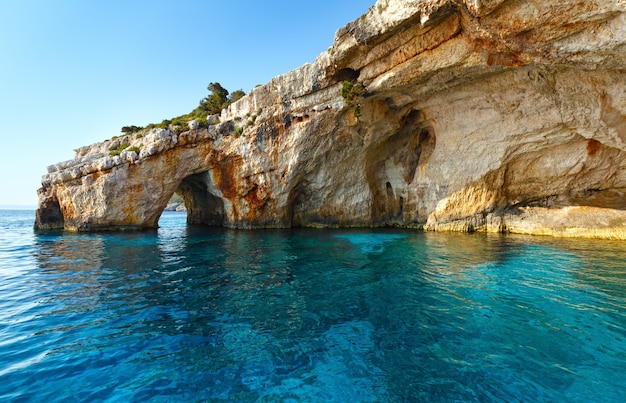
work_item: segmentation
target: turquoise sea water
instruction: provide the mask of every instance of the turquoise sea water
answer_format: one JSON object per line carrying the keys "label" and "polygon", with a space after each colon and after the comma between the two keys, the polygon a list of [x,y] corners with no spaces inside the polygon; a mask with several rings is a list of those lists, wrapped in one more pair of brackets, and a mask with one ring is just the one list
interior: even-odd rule
{"label": "turquoise sea water", "polygon": [[33,211],[0,211],[0,401],[17,401],[302,402],[522,401],[623,402],[626,392],[626,243],[527,237],[419,233],[414,231],[356,230],[237,231],[211,228],[188,228],[182,213],[164,213],[159,231],[144,233],[81,234],[33,232]]}

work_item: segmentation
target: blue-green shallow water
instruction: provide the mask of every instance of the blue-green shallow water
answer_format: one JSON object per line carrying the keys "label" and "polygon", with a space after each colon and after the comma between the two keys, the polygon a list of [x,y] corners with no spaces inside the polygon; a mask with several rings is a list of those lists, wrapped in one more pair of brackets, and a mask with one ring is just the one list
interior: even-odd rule
{"label": "blue-green shallow water", "polygon": [[0,401],[261,401],[307,402],[500,401],[588,401],[622,402],[626,395],[626,243],[564,240],[534,237],[428,234],[410,231],[352,230],[237,231],[186,227],[184,214],[164,213],[158,232],[106,234],[33,233],[33,212],[0,211]]}

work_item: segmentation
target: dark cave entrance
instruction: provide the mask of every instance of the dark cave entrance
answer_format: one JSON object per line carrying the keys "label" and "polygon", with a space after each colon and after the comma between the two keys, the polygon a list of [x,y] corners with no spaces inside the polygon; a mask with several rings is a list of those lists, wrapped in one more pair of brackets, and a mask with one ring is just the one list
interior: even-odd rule
{"label": "dark cave entrance", "polygon": [[54,198],[55,199],[41,203],[36,211],[35,226],[36,229],[64,229],[64,218],[58,199]]}
{"label": "dark cave entrance", "polygon": [[182,180],[175,193],[179,195],[182,199],[186,209],[187,219],[187,224],[196,225],[221,226],[224,222],[224,204],[221,198],[212,194],[209,188],[210,187],[211,179],[208,172],[204,172],[197,174],[191,175]]}

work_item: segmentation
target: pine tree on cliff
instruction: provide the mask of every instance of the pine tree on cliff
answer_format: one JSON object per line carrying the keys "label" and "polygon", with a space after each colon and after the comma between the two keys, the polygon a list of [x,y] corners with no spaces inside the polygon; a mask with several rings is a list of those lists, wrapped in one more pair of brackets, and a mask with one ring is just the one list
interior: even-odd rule
{"label": "pine tree on cliff", "polygon": [[230,96],[228,103],[230,104],[235,102],[247,94],[242,90],[240,89],[238,90],[236,90],[231,93]]}
{"label": "pine tree on cliff", "polygon": [[220,83],[214,82],[216,83],[210,83],[207,88],[211,93],[210,95],[203,99],[200,103],[200,108],[204,111],[211,115],[220,113],[223,108],[227,106],[229,98],[228,99],[229,91],[222,87]]}

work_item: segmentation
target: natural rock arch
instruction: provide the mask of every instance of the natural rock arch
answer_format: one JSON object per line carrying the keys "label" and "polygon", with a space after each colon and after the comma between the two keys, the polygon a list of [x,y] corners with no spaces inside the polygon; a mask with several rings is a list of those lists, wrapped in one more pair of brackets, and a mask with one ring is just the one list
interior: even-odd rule
{"label": "natural rock arch", "polygon": [[176,191],[182,198],[186,208],[187,214],[187,223],[197,225],[207,225],[218,226],[224,224],[224,202],[220,197],[213,194],[209,188],[210,176],[209,171],[190,175],[182,180]]}
{"label": "natural rock arch", "polygon": [[[434,1],[384,0],[385,7],[372,7],[367,13],[337,32],[334,45],[314,61],[256,88],[203,127],[190,125],[190,130],[155,129],[80,148],[73,160],[51,166],[42,181],[36,227],[78,230],[137,229],[154,228],[172,193],[182,193],[192,223],[248,228],[303,226],[406,226],[433,230],[496,231],[626,239],[626,80],[623,69],[626,64],[626,6],[619,0],[545,2],[492,0]],[[352,101],[343,94],[344,80],[362,88]],[[130,146],[115,157],[110,153],[123,144]]]}

